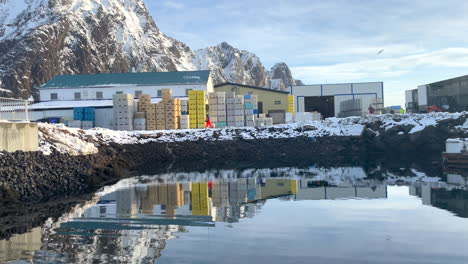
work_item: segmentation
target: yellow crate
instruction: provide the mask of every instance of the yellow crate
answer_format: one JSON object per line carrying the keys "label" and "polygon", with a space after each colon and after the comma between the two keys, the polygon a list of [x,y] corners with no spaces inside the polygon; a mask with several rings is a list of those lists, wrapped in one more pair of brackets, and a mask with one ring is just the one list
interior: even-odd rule
{"label": "yellow crate", "polygon": [[206,126],[204,122],[203,124],[199,124],[198,123],[197,128],[201,129],[206,128]]}
{"label": "yellow crate", "polygon": [[206,98],[206,91],[202,90],[197,90],[196,93],[197,94],[197,98],[204,97],[202,98]]}
{"label": "yellow crate", "polygon": [[190,129],[197,129],[198,128],[198,124],[196,123],[190,123],[190,127],[189,125]]}

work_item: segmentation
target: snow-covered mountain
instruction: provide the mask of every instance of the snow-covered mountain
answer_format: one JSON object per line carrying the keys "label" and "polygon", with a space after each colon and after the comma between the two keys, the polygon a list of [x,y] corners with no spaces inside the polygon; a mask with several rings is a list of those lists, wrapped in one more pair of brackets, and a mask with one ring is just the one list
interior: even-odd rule
{"label": "snow-covered mountain", "polygon": [[298,80],[295,80],[292,75],[291,71],[287,64],[283,62],[275,64],[270,70],[271,88],[273,89],[286,90],[292,85],[303,85],[302,81]]}
{"label": "snow-covered mountain", "polygon": [[235,48],[225,42],[221,43],[221,44],[196,51],[194,62],[196,68],[201,69],[209,69],[212,71],[213,77],[216,83],[230,82],[263,87],[268,87],[270,83],[269,74],[257,56],[253,53]]}
{"label": "snow-covered mountain", "polygon": [[[22,97],[27,98],[32,94],[37,96],[37,87],[59,74],[72,74],[141,71],[172,71],[206,69],[211,69],[216,83],[233,82],[264,87],[269,87],[271,82],[271,73],[267,71],[255,54],[237,49],[225,43],[195,52],[187,45],[167,36],[160,31],[145,6],[143,0],[0,0],[0,96]],[[288,80],[288,76],[282,77],[274,71],[273,78]]]}

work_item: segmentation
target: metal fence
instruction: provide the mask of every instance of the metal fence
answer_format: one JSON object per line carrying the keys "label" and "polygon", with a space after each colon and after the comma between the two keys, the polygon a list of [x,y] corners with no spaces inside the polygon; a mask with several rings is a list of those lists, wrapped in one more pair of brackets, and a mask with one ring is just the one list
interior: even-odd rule
{"label": "metal fence", "polygon": [[0,97],[0,121],[29,121],[29,107],[30,101],[26,100],[17,99],[5,98]]}

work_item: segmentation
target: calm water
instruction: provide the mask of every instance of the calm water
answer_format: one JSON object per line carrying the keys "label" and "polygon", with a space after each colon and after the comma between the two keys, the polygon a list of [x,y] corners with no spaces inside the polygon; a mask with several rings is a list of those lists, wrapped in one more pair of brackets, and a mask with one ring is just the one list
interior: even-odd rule
{"label": "calm water", "polygon": [[427,177],[415,170],[398,175],[383,172],[379,180],[371,178],[359,167],[322,169],[312,167],[303,169],[289,168],[235,171],[209,171],[205,173],[184,173],[139,177],[125,180],[96,194],[94,199],[65,214],[58,220],[51,220],[25,234],[17,235],[6,241],[0,241],[0,262],[25,263],[284,263],[468,263],[468,192],[466,188],[466,179],[458,175],[449,175],[444,181]]}

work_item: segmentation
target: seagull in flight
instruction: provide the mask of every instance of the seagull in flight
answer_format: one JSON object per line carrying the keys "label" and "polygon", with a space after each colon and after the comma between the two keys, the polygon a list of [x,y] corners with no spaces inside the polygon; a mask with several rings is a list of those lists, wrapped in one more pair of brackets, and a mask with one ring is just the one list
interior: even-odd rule
{"label": "seagull in flight", "polygon": [[383,53],[384,49],[381,50],[376,54],[379,55],[382,53]]}

